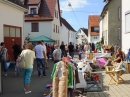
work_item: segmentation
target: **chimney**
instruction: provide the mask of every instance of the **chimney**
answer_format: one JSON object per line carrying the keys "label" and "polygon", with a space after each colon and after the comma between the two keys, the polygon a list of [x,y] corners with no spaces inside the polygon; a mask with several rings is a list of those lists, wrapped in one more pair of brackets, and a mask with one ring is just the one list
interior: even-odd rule
{"label": "chimney", "polygon": [[27,2],[28,4],[29,0],[24,0],[24,6],[27,7]]}

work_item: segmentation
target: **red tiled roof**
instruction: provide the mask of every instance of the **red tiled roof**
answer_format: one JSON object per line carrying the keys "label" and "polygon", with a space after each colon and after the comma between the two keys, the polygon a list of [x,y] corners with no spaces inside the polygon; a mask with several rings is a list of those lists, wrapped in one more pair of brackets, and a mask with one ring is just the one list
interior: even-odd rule
{"label": "red tiled roof", "polygon": [[[32,15],[25,15],[25,21],[29,21],[32,20],[30,21],[35,20],[46,20],[44,21],[49,20],[53,20],[55,11],[55,8],[57,0],[30,0],[30,3],[28,4],[32,4],[35,3],[39,1],[41,1],[39,9],[37,16],[38,17],[36,17]],[[58,4],[59,2],[59,0],[58,0]],[[60,18],[60,13],[59,16]],[[59,10],[60,12],[60,9]]]}
{"label": "red tiled roof", "polygon": [[[99,22],[98,21],[100,17],[99,15],[90,15],[88,19],[89,23],[89,29],[92,29],[90,28],[92,27],[99,27]],[[99,35],[99,32],[89,32],[91,36]],[[91,31],[92,30],[90,30],[90,31]]]}
{"label": "red tiled roof", "polygon": [[89,22],[90,26],[99,26],[98,18],[99,19],[100,18],[99,15],[90,15],[89,18]]}
{"label": "red tiled roof", "polygon": [[30,1],[26,4],[39,4],[41,0],[28,0]]}

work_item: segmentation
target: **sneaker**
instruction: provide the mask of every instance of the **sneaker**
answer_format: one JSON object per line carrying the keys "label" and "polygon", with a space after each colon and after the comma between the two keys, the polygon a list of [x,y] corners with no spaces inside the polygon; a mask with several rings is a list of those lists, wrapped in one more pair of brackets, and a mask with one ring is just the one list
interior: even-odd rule
{"label": "sneaker", "polygon": [[47,77],[47,75],[43,75],[43,77]]}
{"label": "sneaker", "polygon": [[41,75],[38,76],[41,77]]}
{"label": "sneaker", "polygon": [[5,78],[7,75],[8,74],[5,74]]}
{"label": "sneaker", "polygon": [[30,91],[27,92],[26,90],[25,94],[28,94],[32,92]]}

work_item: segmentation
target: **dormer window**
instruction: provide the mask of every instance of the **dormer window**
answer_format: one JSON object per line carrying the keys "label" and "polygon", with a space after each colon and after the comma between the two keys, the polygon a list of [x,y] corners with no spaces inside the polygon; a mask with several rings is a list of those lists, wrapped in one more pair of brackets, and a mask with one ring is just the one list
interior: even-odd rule
{"label": "dormer window", "polygon": [[37,8],[30,8],[30,14],[37,14],[36,9]]}

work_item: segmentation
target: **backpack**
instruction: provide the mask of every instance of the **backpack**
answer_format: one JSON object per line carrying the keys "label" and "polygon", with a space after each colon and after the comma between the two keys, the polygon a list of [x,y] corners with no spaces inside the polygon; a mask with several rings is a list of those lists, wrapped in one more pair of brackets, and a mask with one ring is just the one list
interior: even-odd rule
{"label": "backpack", "polygon": [[17,67],[21,68],[25,68],[25,64],[24,57],[23,56],[19,56],[17,60]]}

